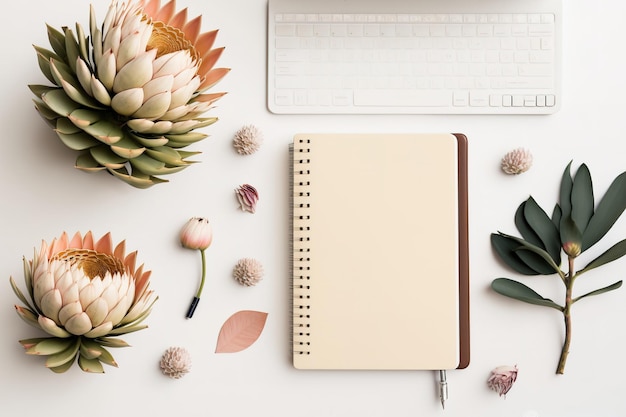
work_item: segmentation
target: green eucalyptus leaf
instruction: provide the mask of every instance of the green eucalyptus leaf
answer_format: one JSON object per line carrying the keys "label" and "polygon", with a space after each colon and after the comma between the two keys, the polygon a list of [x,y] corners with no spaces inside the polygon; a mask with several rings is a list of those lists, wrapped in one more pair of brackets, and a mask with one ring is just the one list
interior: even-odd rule
{"label": "green eucalyptus leaf", "polygon": [[626,208],[626,172],[622,172],[612,183],[600,201],[584,232],[582,242],[582,249],[583,251],[589,248],[599,241],[610,229]]}
{"label": "green eucalyptus leaf", "polygon": [[606,287],[601,288],[590,292],[581,296],[575,298],[571,301],[574,303],[586,297],[591,296],[597,295],[618,289],[622,286],[622,282],[621,280],[617,282]]}
{"label": "green eucalyptus leaf", "polygon": [[540,273],[526,264],[518,255],[515,251],[520,246],[518,243],[499,234],[491,233],[491,240],[492,246],[501,259],[510,267],[517,272],[526,275],[539,275]]}
{"label": "green eucalyptus leaf", "polygon": [[531,242],[536,246],[543,248],[551,255],[553,262],[560,262],[560,254],[561,250],[560,239],[558,230],[554,225],[551,220],[545,212],[536,202],[531,196],[524,206],[524,217],[527,223],[541,241],[541,245]]}
{"label": "green eucalyptus leaf", "polygon": [[561,183],[559,195],[559,202],[561,210],[562,217],[568,217],[571,213],[571,193],[573,185],[573,181],[571,175],[571,169],[572,161],[569,162],[563,173]]}
{"label": "green eucalyptus leaf", "polygon": [[563,308],[552,300],[543,297],[527,286],[519,282],[506,278],[497,278],[492,282],[491,286],[494,291],[504,296],[528,303],[537,305],[551,307],[556,309],[562,312]]}
{"label": "green eucalyptus leaf", "polygon": [[519,254],[521,250],[527,250],[539,256],[543,261],[545,263],[550,266],[552,273],[562,273],[559,267],[552,258],[548,252],[541,248],[531,244],[522,239],[512,236],[507,235],[500,233],[501,235],[518,243],[520,245],[514,250]]}
{"label": "green eucalyptus leaf", "polygon": [[551,219],[556,228],[559,229],[562,216],[562,212],[561,207],[557,204],[556,204],[553,210]]}
{"label": "green eucalyptus leaf", "polygon": [[618,259],[625,255],[626,255],[626,238],[614,245],[599,256],[593,260],[588,264],[580,271],[577,274],[583,273]]}
{"label": "green eucalyptus leaf", "polygon": [[593,215],[594,209],[594,198],[591,175],[586,165],[582,164],[578,169],[574,178],[571,193],[571,217],[578,229],[583,233],[586,228],[589,221]]}

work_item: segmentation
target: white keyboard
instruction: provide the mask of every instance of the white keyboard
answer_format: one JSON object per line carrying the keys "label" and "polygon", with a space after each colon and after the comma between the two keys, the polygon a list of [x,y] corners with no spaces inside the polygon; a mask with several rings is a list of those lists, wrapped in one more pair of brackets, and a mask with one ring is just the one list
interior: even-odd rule
{"label": "white keyboard", "polygon": [[560,107],[560,6],[560,0],[319,0],[269,0],[268,33],[268,109],[278,114],[553,114]]}

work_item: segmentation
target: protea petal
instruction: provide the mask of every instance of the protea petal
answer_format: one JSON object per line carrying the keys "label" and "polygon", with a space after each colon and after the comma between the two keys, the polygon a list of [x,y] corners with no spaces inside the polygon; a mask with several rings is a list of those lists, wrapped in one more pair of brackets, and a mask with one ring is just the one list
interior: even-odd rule
{"label": "protea petal", "polygon": [[[83,309],[79,301],[76,301],[65,304],[59,312],[59,319],[60,323],[66,327],[69,320],[73,318],[74,316],[79,315],[83,313]],[[68,328],[73,334],[77,334],[76,333]],[[90,320],[89,325],[91,329],[91,322]]]}
{"label": "protea petal", "polygon": [[54,289],[47,292],[41,299],[40,306],[39,306],[43,314],[58,323],[62,323],[59,318],[59,313],[63,306],[63,301],[61,293],[58,289]]}
{"label": "protea petal", "polygon": [[52,320],[50,318],[40,315],[38,318],[38,322],[42,330],[53,336],[63,338],[70,337],[71,333],[60,327]]}
{"label": "protea petal", "polygon": [[104,336],[110,333],[113,328],[112,322],[108,321],[107,321],[94,328],[86,333],[85,334],[84,336],[90,338],[96,338]]}
{"label": "protea petal", "polygon": [[123,91],[113,96],[111,103],[112,108],[118,113],[125,116],[129,116],[136,112],[140,108],[143,103],[144,94],[143,89],[139,87]]}
{"label": "protea petal", "polygon": [[142,53],[134,59],[122,67],[117,74],[113,86],[113,91],[116,93],[126,90],[142,87],[153,78],[152,67],[153,69],[153,62],[156,56],[157,51],[153,49]]}
{"label": "protea petal", "polygon": [[64,324],[65,329],[72,334],[77,335],[82,335],[86,333],[92,329],[92,324],[87,313],[83,312],[73,316],[67,320]]}

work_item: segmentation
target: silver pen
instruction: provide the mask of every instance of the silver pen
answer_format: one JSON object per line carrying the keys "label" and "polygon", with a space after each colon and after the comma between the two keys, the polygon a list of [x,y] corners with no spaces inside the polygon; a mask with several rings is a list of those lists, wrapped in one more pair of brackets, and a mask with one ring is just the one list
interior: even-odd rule
{"label": "silver pen", "polygon": [[439,392],[441,404],[443,409],[445,409],[445,402],[448,398],[448,390],[446,374],[446,370],[439,370]]}

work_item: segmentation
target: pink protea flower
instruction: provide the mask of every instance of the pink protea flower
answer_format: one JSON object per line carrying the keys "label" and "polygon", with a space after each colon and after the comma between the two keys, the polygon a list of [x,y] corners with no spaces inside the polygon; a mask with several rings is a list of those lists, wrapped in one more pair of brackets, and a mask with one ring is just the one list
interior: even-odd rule
{"label": "pink protea flower", "polygon": [[125,240],[114,246],[109,232],[95,242],[90,231],[85,236],[77,232],[70,240],[64,231],[61,236],[48,243],[43,241],[40,250],[36,251],[32,261],[24,261],[25,280],[30,300],[26,298],[11,277],[10,281],[16,295],[26,306],[15,306],[18,315],[28,323],[43,330],[53,337],[21,340],[27,354],[49,356],[45,366],[56,372],[65,372],[78,357],[79,366],[86,372],[103,372],[101,363],[118,366],[103,346],[116,347],[128,346],[125,342],[112,337],[143,329],[148,326],[140,324],[149,314],[156,299],[152,291],[148,289],[151,271],[145,271],[143,265],[136,267],[137,252],[125,254]]}
{"label": "pink protea flower", "polygon": [[512,387],[517,378],[518,370],[517,366],[499,366],[491,371],[491,374],[487,382],[489,388],[497,392],[498,392],[499,396],[505,396],[509,391]]}
{"label": "pink protea flower", "polygon": [[161,177],[178,172],[194,163],[186,158],[199,154],[181,149],[208,136],[195,130],[213,124],[218,118],[204,116],[225,93],[208,91],[228,73],[230,69],[214,67],[225,48],[214,46],[218,30],[201,32],[201,16],[188,19],[187,7],[177,11],[176,0],[172,0],[161,6],[161,0],[112,1],[102,23],[97,22],[95,10],[91,7],[88,33],[77,23],[75,32],[67,25],[60,31],[48,26],[51,50],[36,46],[39,66],[51,85],[29,85],[36,98],[35,105],[41,116],[45,118],[66,146],[80,153],[74,167],[87,172],[105,171],[136,188],[145,188],[167,181]]}

